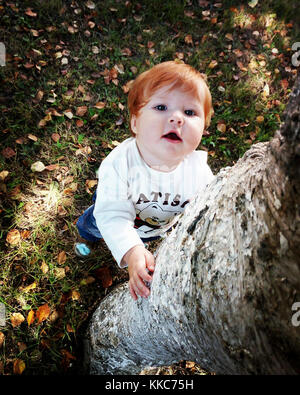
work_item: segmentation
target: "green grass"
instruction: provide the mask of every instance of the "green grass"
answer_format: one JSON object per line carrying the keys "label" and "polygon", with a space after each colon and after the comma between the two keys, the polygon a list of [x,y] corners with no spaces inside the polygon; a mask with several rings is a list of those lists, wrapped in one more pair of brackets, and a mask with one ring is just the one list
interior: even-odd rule
{"label": "green grass", "polygon": [[[87,190],[85,181],[95,179],[95,173],[101,161],[114,147],[114,141],[121,141],[130,136],[124,86],[141,72],[162,61],[179,58],[206,74],[213,98],[214,114],[208,135],[203,137],[200,148],[208,151],[209,163],[215,173],[222,167],[234,164],[253,143],[270,140],[278,126],[297,72],[291,63],[291,45],[299,39],[299,8],[296,1],[286,2],[281,0],[261,2],[254,8],[227,0],[223,1],[221,9],[215,6],[201,8],[197,1],[113,1],[95,2],[95,9],[88,9],[84,3],[60,0],[11,2],[0,0],[0,41],[5,43],[8,56],[6,66],[0,68],[0,134],[1,138],[0,171],[9,171],[8,177],[0,181],[0,301],[6,305],[7,323],[0,331],[6,337],[0,353],[0,374],[18,374],[14,365],[17,359],[24,361],[26,367],[22,374],[71,374],[80,369],[82,358],[82,338],[89,319],[100,300],[117,284],[127,279],[127,271],[119,269],[107,249],[101,245],[94,256],[85,262],[78,261],[72,247],[77,238],[75,223],[82,211],[91,204],[91,194],[95,189]],[[49,305],[51,313],[45,322],[28,324],[27,317],[31,309],[36,313],[44,303]],[[105,289],[96,270],[105,266],[110,269],[113,285]],[[54,169],[33,174],[30,165],[39,160],[46,165],[60,165]],[[16,228],[23,236],[15,246],[6,240],[9,232]],[[125,71],[116,75],[115,81],[105,81],[104,76],[116,65]],[[21,313],[26,320],[13,329],[11,318],[14,313]],[[13,148],[15,155],[7,159],[2,153],[3,148]],[[53,114],[43,127],[37,126],[50,110]],[[79,106],[87,106],[85,115],[75,115]],[[59,263],[57,257],[64,250],[66,254],[65,262]],[[38,15],[32,16],[25,14],[29,6]],[[105,102],[104,109],[94,108],[97,102]],[[226,132],[217,129],[220,123],[226,124]],[[71,120],[65,114],[66,109],[74,113]],[[59,133],[60,139],[55,142],[51,136]],[[211,67],[212,61],[217,61],[217,66]],[[33,289],[25,288],[34,283]],[[62,65],[64,57],[69,61]]]}

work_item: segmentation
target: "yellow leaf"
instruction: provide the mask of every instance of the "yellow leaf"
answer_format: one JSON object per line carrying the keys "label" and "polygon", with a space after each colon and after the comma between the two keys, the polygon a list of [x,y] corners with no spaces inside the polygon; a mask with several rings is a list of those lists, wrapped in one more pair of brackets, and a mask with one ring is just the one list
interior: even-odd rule
{"label": "yellow leaf", "polygon": [[9,172],[4,170],[0,172],[0,181],[4,181],[4,179],[8,176]]}
{"label": "yellow leaf", "polygon": [[8,232],[6,239],[7,242],[12,245],[15,245],[19,243],[21,238],[20,232],[16,229],[12,229],[12,230]]}
{"label": "yellow leaf", "polygon": [[264,121],[264,117],[261,115],[259,116],[257,116],[256,120],[258,123],[262,123]]}
{"label": "yellow leaf", "polygon": [[11,317],[11,321],[13,328],[17,327],[25,320],[24,316],[20,313],[13,313]]}
{"label": "yellow leaf", "polygon": [[46,274],[48,272],[49,268],[47,264],[46,265],[45,261],[43,261],[40,267],[43,273]]}
{"label": "yellow leaf", "polygon": [[63,268],[55,268],[55,276],[57,279],[61,279],[65,277],[66,273],[65,274],[65,269]]}
{"label": "yellow leaf", "polygon": [[74,290],[72,290],[71,297],[73,301],[80,300],[80,293],[78,291]]}
{"label": "yellow leaf", "polygon": [[86,180],[86,186],[89,188],[93,188],[96,184],[97,186],[98,181],[97,179],[93,180]]}
{"label": "yellow leaf", "polygon": [[208,66],[208,68],[212,69],[216,67],[218,64],[219,63],[215,60],[212,60]]}
{"label": "yellow leaf", "polygon": [[33,289],[37,288],[36,287],[36,282],[33,282],[33,283],[29,285],[22,289],[23,292],[27,293]]}
{"label": "yellow leaf", "polygon": [[32,310],[30,310],[27,316],[27,321],[29,327],[34,321],[35,319],[35,312]]}
{"label": "yellow leaf", "polygon": [[0,332],[0,350],[3,345],[5,338],[5,336],[3,332]]}
{"label": "yellow leaf", "polygon": [[36,313],[36,318],[37,316],[38,322],[39,324],[48,318],[49,315],[51,311],[49,306],[47,303],[39,307]]}
{"label": "yellow leaf", "polygon": [[24,361],[20,359],[16,359],[13,364],[13,370],[14,374],[21,375],[25,369],[26,367],[26,365]]}

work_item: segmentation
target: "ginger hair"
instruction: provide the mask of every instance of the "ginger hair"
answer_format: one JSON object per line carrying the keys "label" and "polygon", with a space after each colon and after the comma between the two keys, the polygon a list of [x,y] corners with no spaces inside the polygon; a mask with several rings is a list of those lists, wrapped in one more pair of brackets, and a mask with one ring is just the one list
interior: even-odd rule
{"label": "ginger hair", "polygon": [[[198,82],[200,81],[205,92],[204,97],[205,128],[209,126],[211,118],[213,112],[211,95],[208,87],[206,83],[204,75],[189,65],[184,63],[178,63],[175,61],[168,61],[159,64],[142,73],[136,78],[131,86],[128,97],[128,106],[130,117],[130,122],[133,115],[138,116],[140,109],[147,104],[153,94],[158,90],[166,86],[170,85],[170,91],[174,89],[180,89],[193,95],[200,100],[198,95],[199,91],[199,86]],[[131,133],[135,135],[132,130]]]}

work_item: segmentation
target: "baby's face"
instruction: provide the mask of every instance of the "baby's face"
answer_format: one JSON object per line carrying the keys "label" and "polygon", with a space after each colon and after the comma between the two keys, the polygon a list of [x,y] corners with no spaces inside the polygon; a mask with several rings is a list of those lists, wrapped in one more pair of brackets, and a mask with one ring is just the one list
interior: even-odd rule
{"label": "baby's face", "polygon": [[172,171],[184,158],[184,157],[196,149],[201,140],[205,123],[204,104],[204,91],[199,80],[199,99],[186,92],[176,89],[169,91],[170,86],[167,86],[155,92],[148,102],[139,112],[138,116],[133,116],[131,122],[131,127],[136,136],[136,143],[143,158],[150,167],[163,171]]}

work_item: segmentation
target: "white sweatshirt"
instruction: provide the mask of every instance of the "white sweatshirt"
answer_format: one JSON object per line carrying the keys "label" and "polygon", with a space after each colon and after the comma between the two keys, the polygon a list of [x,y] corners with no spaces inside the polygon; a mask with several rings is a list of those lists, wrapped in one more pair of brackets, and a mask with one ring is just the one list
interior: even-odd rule
{"label": "white sweatshirt", "polygon": [[185,206],[197,193],[201,193],[214,177],[207,163],[207,153],[203,151],[194,151],[190,154],[171,172],[160,172],[149,167],[141,157],[137,147],[135,138],[131,137],[127,139],[117,147],[102,161],[98,173],[99,180],[94,211],[94,216],[98,227],[103,238],[119,266],[123,257],[128,250],[137,245],[144,245],[141,239],[157,236],[163,236],[176,222],[180,213],[184,211]]}

